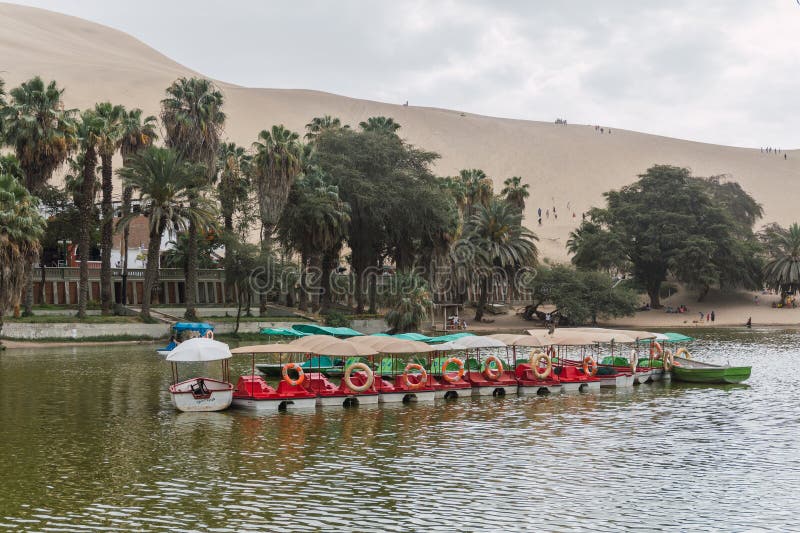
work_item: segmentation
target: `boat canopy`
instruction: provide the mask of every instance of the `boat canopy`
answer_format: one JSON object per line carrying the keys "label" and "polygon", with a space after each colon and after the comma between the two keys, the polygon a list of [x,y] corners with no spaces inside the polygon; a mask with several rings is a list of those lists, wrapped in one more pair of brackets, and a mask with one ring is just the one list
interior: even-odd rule
{"label": "boat canopy", "polygon": [[486,336],[476,336],[465,336],[452,341],[452,345],[465,349],[471,349],[488,348],[503,347],[507,346],[505,342]]}
{"label": "boat canopy", "polygon": [[459,332],[440,336],[432,337],[430,341],[425,341],[432,343],[444,343],[457,340],[463,337],[474,336],[474,334],[465,332]]}
{"label": "boat canopy", "polygon": [[325,335],[343,338],[362,336],[364,334],[350,328],[344,327],[334,327],[322,326],[314,324],[294,324],[291,329],[299,332],[314,335]]}
{"label": "boat canopy", "polygon": [[288,351],[293,351],[301,348],[304,352],[319,355],[345,357],[366,356],[375,355],[379,353],[376,349],[366,346],[353,343],[328,335],[310,335],[290,342]]}
{"label": "boat canopy", "polygon": [[261,329],[260,333],[265,335],[274,336],[279,336],[296,338],[306,336],[311,334],[307,333],[293,329],[280,327],[269,328],[270,327]]}
{"label": "boat canopy", "polygon": [[419,341],[394,337],[372,336],[363,336],[349,339],[347,342],[358,345],[372,348],[383,354],[404,354],[425,353],[435,351],[436,347]]}
{"label": "boat canopy", "polygon": [[436,341],[436,337],[431,337],[420,333],[411,332],[407,333],[396,334],[391,337],[398,339],[410,340],[427,343]]}
{"label": "boat canopy", "polygon": [[211,339],[203,337],[200,337],[187,340],[181,343],[166,356],[166,360],[172,362],[202,362],[229,359],[232,355],[228,345],[224,343]]}
{"label": "boat canopy", "polygon": [[668,342],[689,342],[695,340],[694,338],[679,333],[671,332],[665,332],[663,335],[668,338],[664,339]]}
{"label": "boat canopy", "polygon": [[208,323],[202,322],[178,322],[173,325],[173,330],[177,333],[185,331],[198,331],[201,335],[205,335],[209,331],[214,331],[214,326]]}

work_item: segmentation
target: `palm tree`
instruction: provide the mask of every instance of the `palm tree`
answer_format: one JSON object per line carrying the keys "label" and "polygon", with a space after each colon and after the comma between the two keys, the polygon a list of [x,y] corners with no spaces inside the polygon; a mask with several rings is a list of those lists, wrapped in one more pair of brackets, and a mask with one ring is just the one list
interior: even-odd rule
{"label": "palm tree", "polygon": [[298,134],[287,129],[282,125],[273,125],[271,130],[262,130],[253,146],[255,150],[253,176],[257,189],[262,228],[262,245],[265,250],[271,248],[271,240],[288,198],[289,192],[295,179],[301,172],[302,146]]}
{"label": "palm tree", "polygon": [[219,173],[217,177],[219,202],[225,233],[233,232],[233,217],[239,206],[248,199],[250,188],[250,177],[252,162],[252,156],[247,153],[245,148],[232,142],[220,144],[219,159],[217,166]]}
{"label": "palm tree", "polygon": [[104,132],[104,120],[91,110],[87,110],[82,113],[79,120],[76,124],[76,134],[80,144],[81,152],[77,162],[80,169],[80,177],[77,185],[76,206],[79,212],[79,227],[78,248],[80,255],[78,318],[85,318],[89,297],[88,262],[90,257],[91,233],[97,184],[96,171],[98,155],[98,148],[102,140]]}
{"label": "palm tree", "polygon": [[3,109],[7,106],[5,88],[5,84],[4,80],[0,77],[0,147],[4,144],[3,140],[4,128]]}
{"label": "palm tree", "polygon": [[522,184],[522,178],[518,176],[514,176],[504,181],[504,187],[501,192],[507,202],[516,208],[522,213],[524,211],[526,199],[530,196],[529,188],[529,184]]}
{"label": "palm tree", "polygon": [[[25,188],[35,195],[49,181],[53,174],[67,159],[76,146],[73,117],[76,110],[65,110],[63,102],[63,89],[58,89],[55,80],[46,85],[38,75],[10,91],[11,101],[4,107],[0,106],[0,120],[3,124],[4,131],[4,141],[13,148],[25,176]],[[32,264],[28,267],[24,305],[26,316],[32,313],[33,296]]]}
{"label": "palm tree", "polygon": [[[293,186],[278,226],[278,238],[288,248],[292,248],[300,252],[302,267],[300,277],[301,295],[299,306],[301,310],[306,310],[308,289],[307,274],[309,264],[323,270],[323,256],[330,253],[340,247],[346,236],[347,228],[350,222],[349,205],[340,199],[338,187],[330,185],[317,175],[313,175],[297,180]],[[320,291],[329,292],[328,284],[330,273],[322,275]]]}
{"label": "palm tree", "polygon": [[521,225],[521,213],[504,201],[494,200],[487,206],[479,205],[474,215],[469,219],[466,231],[466,242],[473,250],[473,268],[480,282],[480,294],[476,309],[475,320],[481,321],[496,269],[518,268],[532,265],[536,262],[538,251],[535,243],[538,239],[534,233]]}
{"label": "palm tree", "polygon": [[3,317],[6,310],[18,307],[25,283],[25,269],[38,254],[39,245],[46,225],[38,210],[38,200],[32,195],[10,174],[0,173],[0,333],[3,326]]}
{"label": "palm tree", "polygon": [[466,190],[466,211],[467,219],[471,218],[474,212],[474,206],[479,205],[488,206],[494,195],[493,186],[493,182],[488,178],[483,170],[479,169],[462,169],[459,173],[459,178],[463,183]]}
{"label": "palm tree", "polygon": [[[128,166],[118,169],[117,174],[124,180],[124,184],[138,191],[142,214],[149,218],[149,240],[145,276],[144,294],[141,309],[141,317],[149,322],[152,292],[157,281],[158,275],[160,246],[165,231],[182,231],[192,224],[198,227],[210,224],[215,215],[213,208],[203,196],[195,193],[206,183],[203,177],[203,166],[184,161],[178,153],[172,149],[151,147],[130,158]],[[135,215],[129,214],[119,223],[124,226],[130,223]]]}
{"label": "palm tree", "polygon": [[329,115],[325,115],[322,117],[314,117],[305,127],[307,131],[305,138],[309,143],[313,143],[320,134],[326,130],[345,129],[350,129],[349,125],[342,126],[340,119]]}
{"label": "palm tree", "polygon": [[359,125],[363,131],[381,132],[391,134],[395,134],[397,130],[401,128],[400,124],[396,123],[393,118],[389,118],[382,116],[375,117],[370,117],[365,121],[360,122]]}
{"label": "palm tree", "polygon": [[766,233],[766,246],[770,259],[764,267],[764,273],[765,281],[769,287],[784,294],[794,294],[800,287],[800,224],[794,223],[787,228],[771,226]]}
{"label": "palm tree", "polygon": [[[121,137],[120,150],[122,157],[123,166],[127,166],[131,158],[140,151],[152,145],[157,138],[157,118],[151,115],[143,118],[143,111],[137,107],[129,111],[124,110],[121,119],[121,126],[122,132]],[[121,242],[122,270],[122,278],[121,303],[127,306],[127,285],[128,245],[130,229],[127,225],[122,229],[123,233]],[[122,216],[125,217],[131,213],[132,188],[125,186],[123,190],[122,201]]]}
{"label": "palm tree", "polygon": [[120,105],[114,105],[109,102],[95,104],[94,111],[97,117],[103,121],[101,135],[98,145],[98,151],[101,161],[101,188],[102,192],[101,215],[102,222],[101,227],[101,309],[103,315],[109,315],[112,311],[111,250],[113,244],[114,222],[112,203],[113,185],[113,157],[121,145],[124,133],[123,126],[123,119],[125,115],[125,108]]}
{"label": "palm tree", "polygon": [[393,279],[393,284],[389,300],[391,308],[385,318],[393,333],[399,333],[417,331],[422,323],[428,316],[428,312],[432,304],[430,293],[423,278],[416,274],[399,272]]}
{"label": "palm tree", "polygon": [[[162,109],[161,118],[166,131],[166,145],[176,150],[185,160],[204,165],[206,169],[201,172],[205,184],[210,184],[216,174],[216,165],[220,141],[226,117],[222,109],[224,99],[222,94],[210,80],[199,78],[179,78],[167,90],[167,98],[161,101]],[[197,320],[196,304],[197,296],[197,252],[195,244],[199,229],[194,223],[194,219],[188,219],[189,247],[187,260],[186,299],[186,319]],[[194,197],[190,197],[192,205],[198,203]]]}

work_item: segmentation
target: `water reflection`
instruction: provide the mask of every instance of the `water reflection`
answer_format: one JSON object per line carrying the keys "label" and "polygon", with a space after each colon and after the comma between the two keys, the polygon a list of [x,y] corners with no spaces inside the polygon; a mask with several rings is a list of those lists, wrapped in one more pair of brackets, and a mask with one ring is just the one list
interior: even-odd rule
{"label": "water reflection", "polygon": [[218,413],[176,413],[166,392],[170,371],[147,347],[75,348],[3,353],[0,358],[0,425],[5,429],[0,444],[0,526],[13,530],[73,530],[78,526],[100,530],[282,530],[343,529],[397,531],[422,530],[617,530],[623,527],[654,529],[664,527],[692,530],[795,527],[793,495],[800,487],[797,399],[792,387],[799,335],[792,331],[709,331],[692,351],[710,361],[754,365],[749,386],[695,386],[661,382],[624,391],[604,390],[594,394],[468,399],[435,403],[261,414],[233,411]]}

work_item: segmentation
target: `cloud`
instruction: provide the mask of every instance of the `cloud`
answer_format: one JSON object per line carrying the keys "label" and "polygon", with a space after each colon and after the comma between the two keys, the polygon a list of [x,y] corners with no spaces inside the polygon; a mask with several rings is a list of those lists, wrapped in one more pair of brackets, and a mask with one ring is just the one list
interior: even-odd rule
{"label": "cloud", "polygon": [[800,18],[800,5],[789,0],[629,1],[442,1],[376,2],[350,0],[298,2],[169,2],[144,0],[134,3],[110,3],[98,0],[32,0],[27,3],[83,17],[127,31],[181,63],[218,79],[249,86],[317,89],[357,97],[457,109],[481,114],[549,121],[562,116],[575,123],[598,124],[722,144],[750,146],[800,146],[800,134],[789,119],[798,115],[800,78],[795,36]]}

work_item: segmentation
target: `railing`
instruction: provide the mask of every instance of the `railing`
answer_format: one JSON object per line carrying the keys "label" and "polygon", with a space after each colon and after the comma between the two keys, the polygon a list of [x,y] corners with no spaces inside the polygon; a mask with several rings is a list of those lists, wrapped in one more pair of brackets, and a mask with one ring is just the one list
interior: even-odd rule
{"label": "railing", "polygon": [[[44,277],[46,281],[75,281],[79,279],[79,273],[80,269],[77,267],[44,267]],[[185,281],[185,275],[183,269],[167,268],[162,268],[159,272],[159,281]],[[198,269],[198,281],[223,281],[225,278],[223,269]],[[145,275],[145,269],[128,268],[128,280],[134,281],[139,279],[143,280]],[[100,269],[89,267],[89,278],[94,281],[99,280],[100,274]],[[121,268],[111,268],[112,279],[117,280],[121,280],[123,271]],[[42,278],[42,268],[35,268],[33,277],[34,281],[40,281]]]}

